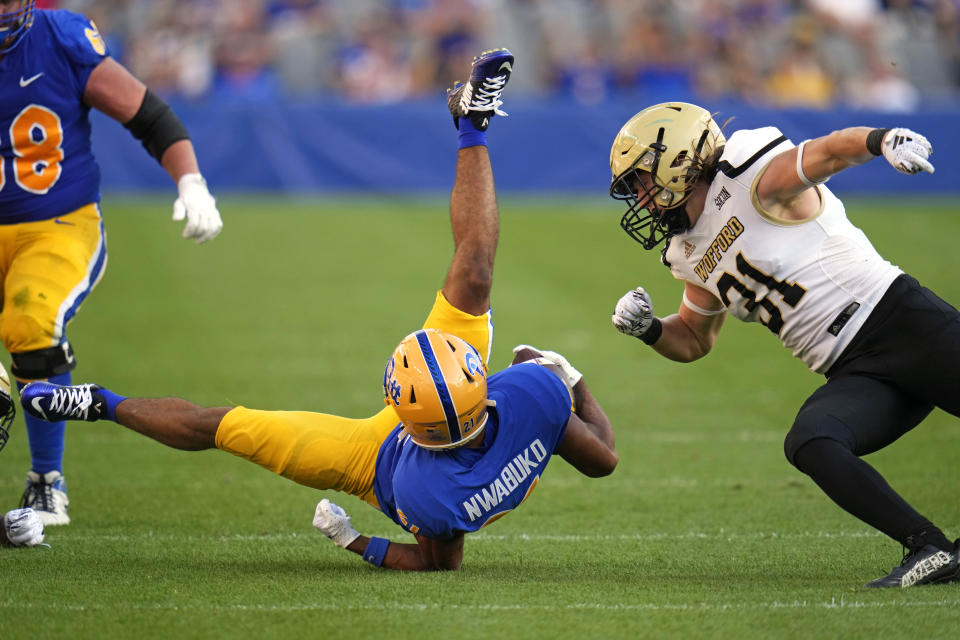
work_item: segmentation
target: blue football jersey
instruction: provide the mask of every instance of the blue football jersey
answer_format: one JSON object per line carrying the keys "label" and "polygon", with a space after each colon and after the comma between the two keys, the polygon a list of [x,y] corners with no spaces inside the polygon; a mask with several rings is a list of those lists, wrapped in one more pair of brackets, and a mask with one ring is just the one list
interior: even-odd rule
{"label": "blue football jersey", "polygon": [[100,173],[91,151],[89,109],[83,102],[83,95],[90,73],[110,52],[91,21],[81,15],[63,10],[34,10],[34,24],[26,32],[20,45],[0,60],[0,225],[53,218],[99,200]]}
{"label": "blue football jersey", "polygon": [[376,463],[374,489],[382,511],[407,530],[431,538],[446,539],[463,532],[472,532],[517,507],[537,483],[558,443],[563,437],[571,411],[570,395],[562,382],[550,371],[534,363],[511,366],[488,379],[488,397],[497,404],[490,408],[482,448],[463,447],[442,451],[429,450],[419,446],[408,437],[400,437],[401,426],[397,427],[381,446]]}

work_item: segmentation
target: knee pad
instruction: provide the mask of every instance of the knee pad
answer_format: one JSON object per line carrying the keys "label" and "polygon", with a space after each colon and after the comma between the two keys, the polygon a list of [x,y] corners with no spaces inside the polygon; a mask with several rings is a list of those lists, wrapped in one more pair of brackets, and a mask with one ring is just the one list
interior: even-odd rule
{"label": "knee pad", "polygon": [[801,470],[797,463],[796,454],[801,448],[812,440],[821,439],[832,440],[848,448],[853,449],[852,435],[847,425],[832,415],[819,415],[814,418],[806,417],[801,411],[784,440],[784,452],[786,457],[791,464]]}
{"label": "knee pad", "polygon": [[11,372],[17,378],[24,380],[33,380],[44,379],[71,371],[77,366],[72,347],[69,342],[64,341],[61,345],[30,351],[11,354],[12,362]]}

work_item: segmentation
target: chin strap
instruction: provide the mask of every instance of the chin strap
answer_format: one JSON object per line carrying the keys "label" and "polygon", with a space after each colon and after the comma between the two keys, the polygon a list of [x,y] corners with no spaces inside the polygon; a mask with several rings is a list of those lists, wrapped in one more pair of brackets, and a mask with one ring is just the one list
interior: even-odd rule
{"label": "chin strap", "polygon": [[672,209],[667,210],[661,217],[662,225],[658,225],[664,229],[664,236],[673,236],[685,232],[690,229],[691,225],[689,216],[686,209],[686,202]]}

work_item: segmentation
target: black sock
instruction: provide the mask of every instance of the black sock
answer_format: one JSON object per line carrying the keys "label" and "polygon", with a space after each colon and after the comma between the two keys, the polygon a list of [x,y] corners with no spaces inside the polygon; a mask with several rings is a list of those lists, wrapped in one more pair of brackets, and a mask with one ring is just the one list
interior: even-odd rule
{"label": "black sock", "polygon": [[846,511],[910,549],[918,548],[928,544],[950,552],[955,547],[938,528],[915,510],[895,492],[875,469],[859,458],[847,447],[838,441],[827,438],[817,438],[806,443],[795,453],[796,466],[812,478],[817,485],[837,504]]}

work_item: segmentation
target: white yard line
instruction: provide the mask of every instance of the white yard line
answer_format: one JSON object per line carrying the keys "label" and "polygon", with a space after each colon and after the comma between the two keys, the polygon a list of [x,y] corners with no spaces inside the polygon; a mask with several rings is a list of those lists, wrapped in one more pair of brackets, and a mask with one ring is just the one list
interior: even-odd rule
{"label": "white yard line", "polygon": [[244,604],[217,605],[213,604],[178,605],[166,603],[144,603],[116,602],[108,604],[63,604],[54,602],[34,603],[10,600],[0,601],[0,610],[41,610],[73,612],[158,611],[280,612],[287,613],[318,611],[326,612],[375,611],[399,612],[412,611],[488,612],[493,611],[543,611],[548,612],[593,610],[606,612],[621,611],[675,611],[704,612],[786,610],[879,609],[918,609],[955,608],[960,606],[960,600],[907,601],[899,600],[869,602],[844,596],[826,601],[811,601],[805,600],[731,603],[667,603],[645,602],[603,603],[591,602],[545,605],[512,604],[508,605],[486,604],[449,605],[432,602],[410,603],[396,602],[379,604],[347,603],[312,603],[300,605]]}

